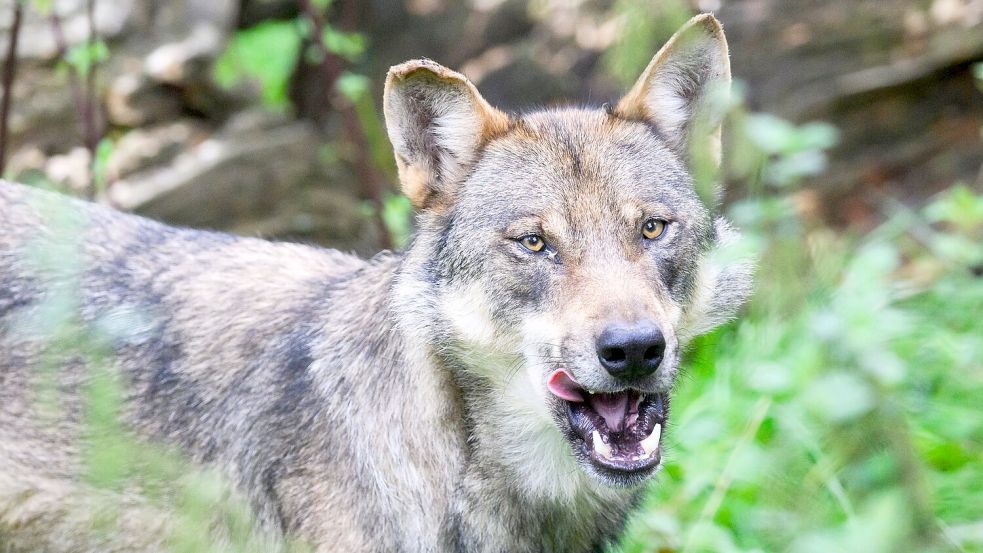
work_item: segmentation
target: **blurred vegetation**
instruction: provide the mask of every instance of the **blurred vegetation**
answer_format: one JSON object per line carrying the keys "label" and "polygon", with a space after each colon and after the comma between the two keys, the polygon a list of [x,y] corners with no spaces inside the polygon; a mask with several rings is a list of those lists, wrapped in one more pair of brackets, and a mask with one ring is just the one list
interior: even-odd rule
{"label": "blurred vegetation", "polygon": [[[800,186],[805,177],[820,175],[827,166],[827,151],[837,144],[838,130],[824,121],[797,125],[770,114],[748,111],[738,82],[726,108],[725,177],[740,186],[739,197],[724,209],[745,235],[739,249],[759,257],[756,294],[741,319],[695,341],[675,397],[665,467],[614,553],[769,551],[811,552],[983,551],[983,235],[983,197],[959,182],[918,211],[885,197],[889,211],[875,231],[859,235],[826,227],[814,213],[816,197]],[[117,421],[122,392],[104,353],[117,328],[98,336],[80,334],[70,291],[50,295],[54,303],[41,311],[52,336],[51,347],[88,356],[93,367],[87,410],[92,442],[87,454],[91,485],[114,490],[136,481],[151,502],[178,516],[170,545],[174,551],[267,551],[293,548],[254,530],[248,510],[214,474],[189,470],[176,453],[140,444]],[[255,82],[268,110],[291,110],[290,79],[299,61],[321,64],[329,54],[349,60],[371,55],[371,45],[358,32],[343,32],[302,12],[293,19],[264,22],[236,32],[213,69],[217,82],[228,87]],[[605,54],[604,65],[612,78],[629,85],[657,48],[690,14],[682,2],[648,3],[618,0],[611,7],[629,21],[620,40]],[[393,178],[391,155],[371,92],[380,86],[363,75],[342,70],[334,82],[339,98],[355,116],[372,170]],[[407,200],[383,191],[364,208],[380,217],[396,246],[405,245],[413,224]],[[65,68],[84,78],[110,54],[100,40],[64,53]],[[113,143],[104,137],[94,158],[97,184]],[[71,263],[71,252],[51,252],[38,263]],[[342,145],[328,144],[322,156],[327,164],[337,162]],[[225,546],[209,537],[216,525],[224,526]],[[983,91],[983,64],[974,67]],[[310,2],[323,11],[324,2]]]}
{"label": "blurred vegetation", "polygon": [[836,144],[836,129],[820,122],[797,126],[768,114],[748,114],[735,106],[730,115],[731,145],[726,152],[729,174],[747,185],[748,195],[726,209],[744,235],[744,247],[759,256],[755,295],[743,316],[736,322],[696,340],[674,398],[666,466],[614,553],[784,551],[791,553],[933,551],[983,551],[983,268],[983,196],[958,182],[919,212],[886,197],[891,212],[880,226],[863,237],[836,232],[811,217],[810,194],[797,186],[803,176],[820,173],[825,165],[824,150]]}
{"label": "blurred vegetation", "polygon": [[246,553],[303,553],[311,550],[305,544],[280,537],[276,532],[260,529],[248,504],[216,470],[196,468],[176,449],[142,440],[125,427],[121,418],[126,390],[112,360],[113,344],[124,343],[148,327],[141,314],[122,308],[107,313],[90,325],[81,320],[78,289],[83,268],[79,257],[80,245],[71,239],[82,235],[85,222],[65,204],[38,202],[50,224],[49,235],[61,237],[56,242],[40,238],[29,262],[41,274],[51,276],[39,307],[17,322],[20,330],[44,338],[45,347],[41,361],[36,393],[40,415],[53,423],[67,415],[59,392],[66,377],[59,372],[71,360],[85,360],[87,373],[83,390],[84,436],[82,454],[85,481],[96,493],[85,508],[93,511],[94,531],[116,532],[115,522],[121,515],[120,491],[138,496],[166,529],[163,545],[172,553],[215,553],[232,551]]}

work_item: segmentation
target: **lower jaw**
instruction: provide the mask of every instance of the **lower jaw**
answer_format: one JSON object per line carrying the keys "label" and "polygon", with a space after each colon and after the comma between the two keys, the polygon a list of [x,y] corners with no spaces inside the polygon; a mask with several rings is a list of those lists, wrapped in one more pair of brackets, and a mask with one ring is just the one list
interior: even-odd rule
{"label": "lower jaw", "polygon": [[599,482],[608,487],[615,488],[627,488],[632,489],[637,488],[647,482],[656,472],[661,464],[661,451],[654,452],[651,458],[647,462],[628,465],[618,464],[614,465],[603,459],[599,459],[585,448],[586,457],[584,470],[593,475]]}
{"label": "lower jaw", "polygon": [[661,450],[657,450],[648,456],[641,458],[623,461],[619,460],[612,461],[600,456],[593,452],[588,453],[590,463],[595,469],[618,476],[635,476],[644,477],[655,470],[661,464]]}
{"label": "lower jaw", "polygon": [[[588,461],[595,469],[604,474],[620,478],[627,477],[638,477],[643,478],[653,472],[661,463],[662,452],[661,447],[658,443],[660,435],[652,436],[657,444],[649,453],[643,450],[633,455],[613,455],[600,451],[585,440],[581,442],[582,450]],[[654,433],[661,434],[661,424],[657,424]],[[593,439],[600,439],[596,433]]]}
{"label": "lower jaw", "polygon": [[[601,418],[588,403],[567,403],[567,415],[570,432],[568,436],[575,447],[580,446],[582,453],[592,465],[601,470],[625,474],[647,472],[657,467],[661,459],[661,444],[662,430],[666,419],[668,403],[664,396],[655,396],[652,400],[639,401],[635,410],[627,410],[618,427],[613,431],[608,428],[609,419]],[[634,414],[634,420],[629,416]]]}

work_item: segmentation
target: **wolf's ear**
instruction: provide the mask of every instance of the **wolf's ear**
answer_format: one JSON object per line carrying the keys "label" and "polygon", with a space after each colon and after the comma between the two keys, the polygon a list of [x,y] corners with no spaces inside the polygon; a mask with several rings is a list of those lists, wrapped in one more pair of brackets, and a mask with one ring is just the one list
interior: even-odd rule
{"label": "wolf's ear", "polygon": [[410,61],[390,68],[387,78],[384,95],[384,111],[389,138],[393,146],[403,191],[415,207],[424,208],[444,203],[453,196],[453,188],[463,176],[482,144],[508,127],[509,117],[486,102],[466,77],[429,60]]}
{"label": "wolf's ear", "polygon": [[720,24],[711,14],[702,14],[689,20],[656,54],[632,88],[617,104],[616,112],[625,117],[651,121],[664,134],[670,145],[683,159],[692,160],[695,154],[716,164],[720,164],[721,115],[712,113],[709,104],[714,91],[729,90],[731,78],[727,43]]}

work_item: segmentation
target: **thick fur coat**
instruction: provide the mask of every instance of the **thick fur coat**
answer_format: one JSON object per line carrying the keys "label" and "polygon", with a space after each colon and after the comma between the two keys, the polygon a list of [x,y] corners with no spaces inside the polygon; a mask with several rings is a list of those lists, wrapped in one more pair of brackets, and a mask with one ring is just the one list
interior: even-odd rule
{"label": "thick fur coat", "polygon": [[[156,551],[167,545],[169,522],[133,490],[116,491],[120,514],[107,523],[87,509],[95,491],[85,478],[86,406],[83,391],[93,372],[92,358],[68,353],[52,330],[65,324],[99,340],[101,357],[125,390],[121,420],[140,440],[174,446],[196,464],[218,469],[249,502],[265,527],[304,540],[318,551],[413,552],[576,552],[597,550],[616,535],[662,457],[658,442],[686,340],[732,317],[751,287],[747,264],[717,265],[715,252],[728,244],[734,232],[695,193],[690,165],[697,159],[719,162],[719,122],[713,119],[708,90],[730,83],[726,44],[717,20],[701,15],[686,25],[654,59],[633,89],[614,108],[546,110],[514,117],[489,106],[465,77],[424,59],[392,68],[386,85],[385,113],[404,191],[418,210],[417,234],[405,253],[383,253],[368,261],[331,250],[170,227],[98,206],[0,181],[0,551]],[[658,358],[630,380],[598,361],[597,341],[607,326],[641,320],[658,330]],[[593,396],[638,401],[628,419],[608,416]],[[38,384],[53,375],[58,406],[55,416],[44,414]],[[630,425],[646,425],[645,434],[627,436]]]}

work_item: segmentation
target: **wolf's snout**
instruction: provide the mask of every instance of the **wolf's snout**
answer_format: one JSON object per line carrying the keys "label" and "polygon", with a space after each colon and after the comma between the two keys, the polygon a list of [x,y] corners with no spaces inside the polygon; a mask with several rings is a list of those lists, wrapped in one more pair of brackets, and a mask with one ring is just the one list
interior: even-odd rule
{"label": "wolf's snout", "polygon": [[601,364],[612,376],[627,380],[636,380],[649,375],[656,371],[662,361],[666,345],[663,333],[652,321],[642,321],[632,324],[620,324],[610,325],[603,330],[596,343],[597,352]]}

